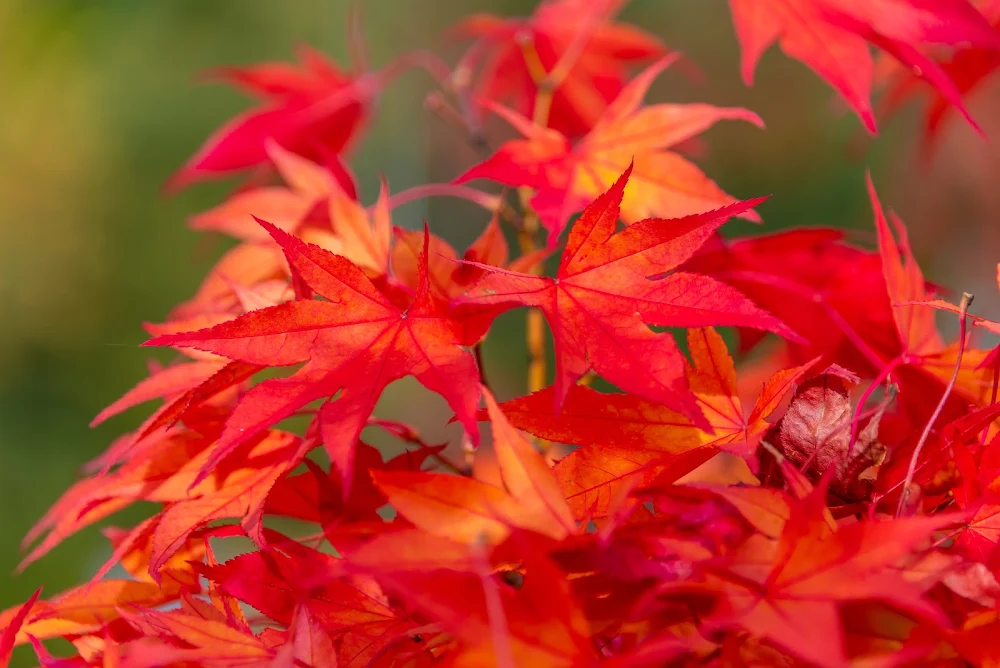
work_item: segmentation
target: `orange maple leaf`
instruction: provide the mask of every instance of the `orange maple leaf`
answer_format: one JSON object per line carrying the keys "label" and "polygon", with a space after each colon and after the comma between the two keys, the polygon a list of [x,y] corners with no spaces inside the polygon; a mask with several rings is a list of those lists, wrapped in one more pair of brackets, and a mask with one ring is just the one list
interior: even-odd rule
{"label": "orange maple leaf", "polygon": [[[763,125],[758,116],[744,109],[715,107],[702,104],[660,104],[644,107],[640,105],[651,83],[675,58],[669,57],[658,61],[629,83],[603,113],[591,131],[575,144],[557,130],[541,127],[513,111],[492,103],[487,105],[514,126],[525,138],[507,142],[491,157],[456,179],[457,183],[479,178],[486,178],[511,186],[528,186],[536,191],[530,203],[549,232],[549,245],[554,246],[570,217],[608,189],[634,161],[633,185],[622,201],[621,217],[628,225],[652,216],[667,218],[681,217],[733,204],[736,200],[724,192],[695,165],[670,148],[703,132],[720,120],[744,120],[759,126]],[[734,214],[753,220],[760,220],[755,212],[744,210]]]}

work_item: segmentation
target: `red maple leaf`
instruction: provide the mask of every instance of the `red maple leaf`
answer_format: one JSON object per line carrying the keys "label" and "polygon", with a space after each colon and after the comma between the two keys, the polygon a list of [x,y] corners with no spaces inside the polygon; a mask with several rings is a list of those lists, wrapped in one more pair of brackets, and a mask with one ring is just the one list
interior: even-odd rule
{"label": "red maple leaf", "polygon": [[[695,165],[670,149],[708,129],[720,120],[744,120],[759,126],[764,125],[757,115],[744,109],[715,107],[703,104],[659,104],[643,107],[641,103],[652,81],[675,59],[669,56],[652,65],[629,83],[603,113],[593,128],[585,137],[574,143],[557,130],[543,127],[506,108],[493,104],[488,105],[517,129],[525,138],[507,142],[492,156],[456,179],[458,183],[483,177],[514,187],[528,186],[537,191],[529,202],[549,232],[549,247],[554,246],[569,218],[610,187],[630,164],[634,165],[633,185],[621,205],[621,217],[628,225],[651,216],[680,217],[731,204],[737,201],[724,192]],[[755,212],[744,210],[733,213],[753,220],[760,220]]]}
{"label": "red maple leaf", "polygon": [[[741,291],[805,337],[806,342],[790,342],[788,358],[772,357],[781,367],[821,355],[824,360],[881,380],[892,373],[902,389],[899,400],[916,415],[926,415],[923,409],[931,410],[955,365],[957,344],[947,345],[936,326],[931,309],[917,302],[930,301],[935,289],[926,282],[908,243],[905,227],[896,216],[886,216],[869,179],[869,188],[879,246],[877,254],[842,244],[842,233],[835,230],[793,230],[772,235],[725,242],[718,239],[685,268],[715,276]],[[987,385],[974,367],[985,358],[985,351],[968,351],[947,416],[954,419],[964,408],[964,402],[981,400]],[[754,331],[743,340],[747,349],[760,339]]]}
{"label": "red maple leaf", "polygon": [[243,441],[315,400],[325,398],[318,415],[321,438],[344,480],[344,494],[349,491],[355,444],[384,386],[409,374],[446,399],[470,434],[474,435],[478,372],[473,355],[463,347],[474,344],[479,335],[448,316],[445,305],[430,293],[427,272],[427,242],[425,238],[419,290],[408,304],[396,305],[380,292],[356,265],[317,246],[307,244],[261,221],[284,251],[292,271],[325,300],[301,300],[255,311],[228,322],[195,332],[159,336],[144,344],[186,347],[213,352],[237,361],[269,367],[308,363],[290,377],[263,381],[246,394],[235,408],[204,471],[209,471]]}
{"label": "red maple leaf", "polygon": [[487,272],[464,299],[478,304],[506,306],[526,305],[541,308],[553,333],[556,350],[556,373],[554,391],[556,406],[561,405],[573,384],[591,368],[626,391],[666,405],[695,420],[699,425],[707,425],[693,396],[687,392],[683,358],[671,335],[652,332],[650,326],[742,325],[794,336],[782,323],[724,284],[697,274],[674,272],[657,279],[689,258],[714,231],[732,216],[747,211],[763,200],[741,202],[713,211],[675,220],[650,219],[635,224],[616,234],[621,202],[632,170],[630,166],[606,193],[596,199],[573,226],[555,278],[535,276],[479,265]]}
{"label": "red maple leaf", "polygon": [[[953,81],[958,94],[965,98],[981,87],[1000,67],[1000,51],[995,46],[963,45],[949,54],[936,57],[936,62],[948,78]],[[885,90],[882,100],[885,114],[892,114],[920,90],[923,74],[890,59],[884,65],[878,80],[882,80]],[[940,91],[932,90],[923,114],[924,128],[924,149],[928,149],[938,136],[953,107],[951,100]],[[1000,3],[995,0],[974,0],[974,3],[996,32],[1000,35]]]}
{"label": "red maple leaf", "polygon": [[457,541],[483,541],[498,542],[507,536],[514,526],[559,538],[576,533],[576,527],[565,500],[544,458],[511,425],[487,389],[483,393],[491,422],[500,480],[496,485],[480,480],[459,476],[412,471],[371,471],[375,483],[402,516],[429,533],[441,534]]}
{"label": "red maple leaf", "polygon": [[220,79],[263,99],[262,104],[235,117],[216,131],[195,154],[168,182],[168,189],[177,190],[197,181],[226,175],[267,163],[266,142],[273,140],[286,149],[318,162],[344,151],[358,134],[368,114],[374,88],[370,78],[353,76],[343,71],[320,52],[304,46],[299,51],[300,67],[284,63],[266,63],[244,68],[220,68],[211,72],[211,77]]}
{"label": "red maple leaf", "polygon": [[679,479],[724,450],[746,457],[753,456],[763,435],[771,426],[768,420],[786,395],[812,365],[808,364],[776,373],[762,389],[748,417],[737,395],[735,366],[719,334],[710,328],[688,330],[687,343],[694,364],[685,364],[690,389],[712,429],[697,428],[690,420],[665,406],[626,394],[601,394],[589,388],[573,385],[560,411],[553,410],[553,387],[503,403],[502,408],[514,425],[544,439],[581,446],[558,462],[554,473],[577,519],[605,517],[615,492],[633,477],[646,481],[668,470]]}
{"label": "red maple leaf", "polygon": [[838,604],[846,601],[877,600],[917,615],[939,620],[941,613],[931,602],[921,596],[921,590],[896,568],[903,559],[929,543],[935,530],[961,522],[960,516],[915,517],[883,522],[860,522],[835,529],[824,501],[826,489],[821,485],[806,497],[789,501],[790,514],[777,541],[763,540],[761,535],[752,538],[727,560],[728,564],[709,578],[724,596],[724,604],[710,624],[736,624],[815,665],[846,666],[843,635]]}
{"label": "red maple leaf", "polygon": [[560,77],[552,97],[549,126],[569,137],[583,136],[592,128],[605,108],[625,86],[627,65],[646,62],[664,53],[665,49],[658,39],[635,27],[610,21],[624,0],[548,0],[541,3],[532,17],[505,20],[488,14],[477,14],[462,20],[455,29],[457,34],[477,39],[456,69],[456,74],[468,75],[469,70],[482,69],[475,92],[483,98],[510,104],[523,115],[531,117],[538,89],[532,67],[540,67],[548,74],[554,72]]}
{"label": "red maple leaf", "polygon": [[963,105],[955,82],[926,52],[926,46],[971,44],[992,49],[1000,48],[1000,37],[992,32],[988,23],[966,0],[871,0],[863,2],[852,0],[729,0],[743,55],[742,64],[743,78],[748,85],[752,84],[757,63],[764,52],[777,40],[788,55],[805,63],[831,85],[855,111],[870,132],[875,133],[876,125],[870,101],[874,70],[870,44],[884,51],[906,66],[916,70],[975,126]]}

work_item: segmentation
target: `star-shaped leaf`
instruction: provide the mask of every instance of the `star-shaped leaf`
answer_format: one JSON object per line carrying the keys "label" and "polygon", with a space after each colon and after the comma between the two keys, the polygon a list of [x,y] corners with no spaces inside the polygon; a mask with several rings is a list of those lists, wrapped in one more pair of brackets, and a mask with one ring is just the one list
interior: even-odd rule
{"label": "star-shaped leaf", "polygon": [[787,336],[795,336],[784,324],[755,306],[739,292],[704,276],[672,270],[691,256],[708,237],[731,216],[751,210],[761,199],[733,204],[721,209],[674,220],[649,219],[632,225],[616,234],[621,203],[631,170],[630,166],[607,192],[596,198],[573,227],[555,279],[481,266],[487,273],[464,298],[479,304],[510,306],[523,305],[541,308],[552,331],[556,350],[555,404],[561,405],[571,386],[591,368],[624,390],[649,400],[661,402],[705,427],[706,423],[694,397],[688,393],[684,373],[684,360],[671,335],[651,331],[650,326],[740,325],[772,331]]}

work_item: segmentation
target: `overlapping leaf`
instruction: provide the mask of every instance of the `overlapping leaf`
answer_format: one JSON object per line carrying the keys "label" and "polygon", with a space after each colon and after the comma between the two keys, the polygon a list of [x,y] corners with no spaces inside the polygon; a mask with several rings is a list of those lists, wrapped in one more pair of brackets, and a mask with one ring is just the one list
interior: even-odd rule
{"label": "overlapping leaf", "polygon": [[555,468],[556,477],[577,519],[605,516],[616,490],[636,475],[648,480],[656,476],[681,478],[724,450],[752,458],[761,438],[770,427],[769,418],[784,397],[804,375],[811,363],[777,373],[763,388],[749,416],[745,416],[737,393],[735,368],[720,336],[712,328],[690,330],[687,343],[694,363],[685,365],[689,387],[708,423],[708,428],[696,426],[688,418],[663,405],[624,394],[601,394],[587,388],[574,385],[560,411],[553,411],[552,388],[502,404],[514,425],[549,440],[582,446],[561,460]]}
{"label": "overlapping leaf", "polygon": [[267,163],[266,145],[271,140],[291,151],[316,160],[341,152],[351,144],[367,117],[373,91],[370,84],[343,71],[320,52],[304,47],[300,52],[301,67],[283,63],[268,63],[242,68],[219,68],[212,75],[263,99],[259,106],[236,117],[217,130],[202,147],[172,178],[169,185],[176,189],[197,181],[248,169]]}
{"label": "overlapping leaf", "polygon": [[789,329],[734,290],[714,280],[696,274],[677,272],[657,279],[686,260],[728,217],[748,210],[760,200],[738,203],[718,210],[674,220],[648,219],[616,233],[621,202],[632,168],[620,176],[611,189],[593,202],[573,227],[555,279],[487,268],[487,273],[469,293],[468,300],[479,304],[509,306],[522,305],[540,307],[553,333],[556,348],[555,405],[561,405],[576,380],[592,369],[624,390],[650,400],[660,402],[703,425],[705,421],[694,398],[686,392],[683,359],[671,336],[652,332],[650,326],[742,325],[792,335]]}
{"label": "overlapping leaf", "polygon": [[[732,215],[751,216],[756,201],[736,202],[671,150],[724,117],[757,121],[750,112],[695,105],[640,105],[664,58],[626,85],[625,67],[663,54],[656,40],[610,20],[623,2],[545,2],[529,20],[474,18],[462,27],[478,39],[453,74],[431,54],[410,54],[383,72],[348,80],[315,54],[307,54],[304,71],[276,64],[226,72],[228,78],[270,101],[223,130],[180,172],[175,185],[271,162],[286,185],[257,181],[193,223],[239,239],[194,298],[148,332],[186,356],[170,366],[151,365],[150,376],[100,414],[95,423],[148,400],[164,401],[138,429],[113,441],[29,534],[26,565],[74,533],[140,501],[157,508],[134,527],[102,527],[111,551],[88,584],[44,600],[39,594],[0,613],[0,666],[16,645],[31,644],[41,666],[361,667],[370,666],[955,665],[995,663],[996,614],[1000,603],[1000,409],[989,368],[1000,355],[949,339],[936,328],[934,309],[961,313],[925,281],[899,220],[883,213],[870,183],[879,251],[853,249],[835,230],[799,230],[725,243],[717,230]],[[870,44],[922,73],[951,104],[979,71],[960,58],[940,69],[930,58],[993,51],[997,37],[971,5],[961,0],[732,0],[748,75],[773,40],[828,78],[868,122]],[[429,70],[457,99],[462,125],[481,138],[472,89],[525,135],[470,172],[521,187],[550,232],[550,249],[536,252],[529,223],[499,198],[457,185],[425,185],[362,208],[347,169],[336,156],[356,131],[376,86],[412,63]],[[482,377],[482,342],[498,314],[516,306],[539,307],[554,333],[556,372],[554,386],[498,405]],[[389,210],[398,203],[437,194],[464,196],[496,214],[462,258],[442,237],[390,227]],[[415,427],[371,412],[387,384],[406,375],[444,397],[466,431],[454,442],[426,441]],[[787,338],[737,365],[713,324],[736,326],[747,351],[770,330]],[[582,209],[554,277],[542,277],[541,266],[573,213]],[[576,382],[593,369],[623,392],[602,394]],[[524,253],[512,260],[500,224],[514,223]],[[687,327],[687,358],[663,327]],[[292,374],[251,385],[252,375],[289,366]],[[492,441],[478,448],[477,418],[491,421]],[[70,656],[54,657],[43,642],[68,640]],[[975,314],[971,322],[996,334],[995,320]],[[281,421],[307,416],[301,432]],[[532,443],[516,427],[553,442]],[[807,378],[821,357],[827,370]]]}
{"label": "overlapping leaf", "polygon": [[871,45],[877,47],[915,71],[975,125],[962,103],[959,88],[946,70],[942,69],[927,52],[930,45],[973,46],[994,51],[1000,48],[1000,40],[983,16],[965,0],[876,0],[861,3],[850,0],[729,0],[743,55],[742,66],[743,77],[748,85],[752,83],[757,64],[764,52],[777,40],[788,56],[801,60],[829,83],[855,111],[870,132],[875,132],[876,124],[870,100],[874,74]]}
{"label": "overlapping leaf", "polygon": [[[954,367],[958,345],[944,343],[930,310],[912,302],[930,300],[932,293],[910,249],[902,222],[892,216],[895,236],[869,181],[879,247],[877,255],[841,243],[842,234],[834,230],[797,230],[727,243],[716,240],[688,265],[689,269],[716,277],[735,287],[801,334],[808,343],[789,343],[790,355],[782,364],[798,363],[820,354],[826,361],[873,378],[892,372],[903,389],[898,400],[915,413],[933,409],[933,394],[945,384]],[[963,402],[985,400],[988,384],[983,374],[974,370],[987,353],[968,349],[956,389],[962,400],[950,404],[947,416],[958,417]],[[759,334],[752,332],[743,340],[748,349],[759,340]]]}
{"label": "overlapping leaf", "polygon": [[[672,58],[665,58],[652,65],[627,85],[603,113],[591,131],[575,144],[558,131],[537,125],[517,113],[496,105],[490,106],[525,137],[505,143],[492,157],[458,177],[458,182],[484,177],[511,186],[527,186],[536,191],[530,202],[549,232],[549,246],[555,246],[569,218],[611,187],[623,172],[633,163],[633,185],[622,202],[621,217],[628,225],[651,216],[669,218],[686,216],[734,204],[736,200],[724,192],[695,165],[669,148],[696,136],[722,120],[743,120],[761,126],[763,122],[754,114],[744,109],[714,107],[702,104],[659,104],[643,107],[642,101],[653,80],[672,62]],[[757,214],[748,208],[731,212],[758,221]]]}
{"label": "overlapping leaf", "polygon": [[318,413],[323,443],[345,480],[345,493],[351,478],[354,446],[383,388],[393,380],[413,374],[423,385],[443,395],[471,434],[473,430],[478,372],[472,355],[461,346],[475,343],[462,324],[449,318],[442,304],[428,292],[426,241],[421,266],[421,288],[410,303],[400,308],[379,292],[358,267],[343,258],[298,239],[262,222],[283,249],[294,273],[326,300],[301,300],[253,312],[215,327],[186,334],[168,335],[155,338],[146,345],[170,345],[210,351],[242,362],[264,366],[284,366],[309,362],[290,377],[263,381],[244,396],[230,418],[203,471],[203,476],[242,442],[319,398],[327,399]]}
{"label": "overlapping leaf", "polygon": [[778,541],[749,540],[718,576],[726,602],[717,619],[720,624],[736,624],[809,662],[825,666],[847,666],[838,602],[857,600],[879,600],[918,616],[939,618],[940,612],[894,569],[904,558],[930,543],[935,531],[962,521],[955,516],[858,523],[833,531],[823,516],[826,511],[822,486],[799,503],[791,504],[791,514]]}
{"label": "overlapping leaf", "polygon": [[[569,137],[583,136],[592,128],[602,112],[625,86],[627,65],[643,63],[663,54],[665,49],[656,37],[627,24],[611,22],[612,17],[623,4],[622,0],[545,0],[530,18],[504,20],[489,14],[478,14],[464,19],[455,29],[458,34],[477,40],[458,65],[457,72],[467,77],[470,70],[482,69],[475,91],[484,98],[509,104],[522,115],[531,117],[538,93],[537,67],[560,78],[552,96],[549,126]],[[563,60],[570,49],[573,62]]]}
{"label": "overlapping leaf", "polygon": [[544,459],[509,423],[488,391],[484,391],[503,488],[476,479],[442,474],[411,472],[373,472],[375,483],[400,514],[421,529],[457,540],[473,542],[482,538],[497,543],[508,535],[511,527],[533,530],[559,539],[576,532],[576,526],[557,483]]}

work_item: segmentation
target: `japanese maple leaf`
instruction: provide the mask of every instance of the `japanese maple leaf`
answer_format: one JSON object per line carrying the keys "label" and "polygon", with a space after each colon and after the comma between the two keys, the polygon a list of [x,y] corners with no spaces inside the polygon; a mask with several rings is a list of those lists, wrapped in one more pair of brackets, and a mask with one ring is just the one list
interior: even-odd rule
{"label": "japanese maple leaf", "polygon": [[86,633],[100,628],[106,624],[121,617],[122,610],[132,607],[157,607],[177,600],[179,592],[175,587],[161,587],[154,583],[120,579],[108,579],[71,588],[48,600],[35,600],[27,613],[23,614],[24,605],[0,612],[0,629],[8,627],[18,617],[23,620],[13,642],[18,645],[28,642],[30,636],[40,640]]}
{"label": "japanese maple leaf", "polygon": [[[753,112],[736,108],[720,108],[702,104],[658,104],[642,108],[642,100],[654,79],[672,62],[673,58],[665,58],[652,65],[628,84],[608,107],[588,134],[575,144],[557,130],[541,127],[513,111],[494,104],[490,107],[514,126],[525,138],[507,142],[491,157],[459,177],[456,182],[485,178],[515,187],[528,186],[536,191],[530,203],[549,232],[549,245],[554,247],[568,218],[610,187],[624,170],[634,163],[634,184],[622,203],[621,216],[627,225],[651,216],[672,218],[689,215],[731,204],[737,201],[724,192],[696,166],[670,148],[703,132],[721,120],[744,120],[762,127],[762,121]],[[760,219],[754,212],[746,209],[732,213],[754,220]]]}
{"label": "japanese maple leaf", "polygon": [[[449,243],[432,234],[429,241],[428,274],[431,290],[442,297],[453,298],[463,293],[481,277],[483,270],[472,264],[458,262],[458,254]],[[394,277],[412,289],[416,289],[419,284],[419,261],[423,248],[423,234],[417,231],[394,228],[395,243],[390,254],[390,264]],[[504,267],[508,264],[509,249],[495,215],[480,235],[468,248],[462,259],[468,262]]]}
{"label": "japanese maple leaf", "polygon": [[287,432],[268,431],[244,442],[238,450],[239,465],[217,470],[216,474],[196,483],[199,473],[209,458],[214,439],[188,430],[180,430],[169,438],[159,440],[158,447],[146,456],[134,456],[115,471],[86,478],[72,487],[28,534],[29,542],[47,531],[45,537],[22,562],[21,569],[34,561],[72,534],[138,501],[164,503],[164,509],[154,517],[148,527],[152,545],[149,570],[155,575],[194,530],[207,523],[221,518],[234,518],[242,521],[250,536],[259,537],[264,502],[273,483],[301,460],[309,443]]}
{"label": "japanese maple leaf", "polygon": [[267,646],[262,638],[256,635],[249,629],[220,620],[206,619],[182,609],[166,610],[145,609],[123,612],[122,617],[147,639],[160,641],[126,648],[126,658],[135,665],[182,663],[193,659],[209,665],[241,666],[268,665],[275,654],[274,649]]}
{"label": "japanese maple leaf", "polygon": [[325,203],[335,193],[356,201],[355,186],[349,174],[338,173],[284,148],[272,140],[267,140],[264,147],[269,160],[286,185],[269,185],[239,190],[220,205],[191,217],[190,224],[194,229],[219,231],[244,241],[269,241],[269,235],[254,220],[253,215],[262,218],[290,233],[294,233],[318,205]]}
{"label": "japanese maple leaf", "polygon": [[288,640],[276,653],[275,665],[308,665],[314,668],[338,668],[337,647],[331,635],[305,607],[300,607],[296,612],[295,616],[288,629]]}
{"label": "japanese maple leaf", "polygon": [[369,112],[374,85],[370,77],[355,77],[341,70],[323,54],[308,47],[301,47],[299,53],[300,67],[282,63],[268,63],[242,68],[220,68],[211,75],[263,99],[259,106],[239,115],[218,129],[195,154],[169,181],[168,188],[177,190],[197,181],[226,175],[267,163],[266,143],[271,139],[289,150],[315,161],[322,160],[326,155],[340,153],[350,145],[362,127]]}
{"label": "japanese maple leaf", "polygon": [[[924,305],[933,308],[948,311],[957,315],[962,312],[959,306],[940,299],[934,299],[927,301],[922,301],[918,299],[911,302],[903,302],[900,306]],[[970,322],[974,325],[980,327],[993,334],[1000,335],[1000,322],[977,316],[970,314],[966,314]],[[997,281],[998,289],[1000,289],[1000,263],[997,266]]]}
{"label": "japanese maple leaf", "polygon": [[363,206],[349,191],[337,184],[328,170],[281,148],[272,142],[268,146],[269,154],[288,185],[284,188],[273,186],[248,190],[235,194],[225,203],[194,218],[191,223],[197,228],[219,231],[240,239],[242,243],[226,252],[202,283],[194,297],[174,312],[180,317],[233,308],[243,290],[251,290],[287,277],[287,266],[281,249],[255,219],[260,218],[291,234],[345,257],[359,266],[373,279],[387,273],[392,224],[388,188],[384,180],[377,201],[370,207]]}
{"label": "japanese maple leaf", "polygon": [[[914,303],[931,300],[935,289],[927,284],[909,246],[903,224],[895,216],[887,218],[869,180],[869,188],[879,246],[877,254],[842,243],[843,233],[836,230],[806,229],[725,242],[717,238],[684,268],[709,275],[729,283],[805,337],[807,343],[789,343],[789,356],[779,360],[781,366],[798,363],[821,354],[824,360],[881,380],[892,371],[902,390],[900,400],[915,415],[928,415],[942,386],[952,373],[958,346],[945,344],[927,307]],[[978,400],[985,387],[984,379],[972,369],[986,354],[982,351],[966,351],[966,359],[948,415],[955,418],[963,402]],[[741,339],[747,349],[760,340],[757,332],[750,332]]]}
{"label": "japanese maple leaf", "polygon": [[734,363],[720,335],[712,327],[688,330],[688,346],[694,364],[687,374],[689,384],[712,428],[710,444],[745,457],[753,456],[763,436],[771,426],[767,420],[777,409],[782,400],[818,359],[811,360],[802,365],[777,372],[764,385],[749,415],[745,415],[738,396]]}
{"label": "japanese maple leaf", "polygon": [[292,625],[304,609],[326,633],[337,635],[344,650],[336,654],[346,665],[359,665],[349,653],[351,647],[366,647],[371,654],[414,623],[396,613],[376,582],[366,577],[331,579],[327,576],[321,584],[312,584],[321,573],[330,571],[330,558],[291,541],[282,541],[281,551],[253,552],[241,555],[220,565],[203,567],[199,570],[224,593],[247,604],[282,625]]}
{"label": "japanese maple leaf", "polygon": [[536,276],[480,265],[487,273],[463,299],[480,304],[508,306],[535,306],[542,310],[554,336],[556,352],[555,405],[560,407],[573,384],[591,368],[625,391],[675,409],[702,426],[707,424],[693,396],[687,391],[683,358],[671,335],[652,332],[650,326],[746,325],[794,337],[787,327],[726,285],[700,275],[676,272],[657,280],[650,280],[671,271],[693,254],[704,241],[731,216],[747,211],[762,200],[743,201],[718,210],[674,220],[650,219],[635,224],[616,234],[620,208],[631,165],[608,190],[589,205],[572,229],[555,278]]}
{"label": "japanese maple leaf", "polygon": [[328,473],[309,459],[303,460],[308,469],[305,473],[280,479],[268,494],[264,514],[296,519],[320,525],[326,539],[342,553],[350,549],[350,542],[362,536],[352,537],[350,533],[340,536],[336,535],[337,529],[355,523],[382,522],[376,511],[387,503],[385,496],[375,486],[370,472],[374,470],[397,471],[419,471],[428,458],[438,455],[445,446],[427,446],[417,451],[406,451],[384,462],[378,449],[360,442],[355,457],[354,477],[349,498],[345,499],[340,487],[340,475],[335,470]]}
{"label": "japanese maple leaf", "polygon": [[[25,620],[32,610],[41,593],[40,587],[14,614],[9,616],[0,633],[0,665],[6,667],[10,660],[12,651],[15,645],[17,635]],[[2,615],[6,617],[9,615]]]}
{"label": "japanese maple leaf", "polygon": [[[843,243],[843,230],[806,228],[730,240],[715,237],[686,265],[686,269],[718,278],[735,287],[781,319],[809,342],[793,346],[792,363],[799,363],[819,353],[827,354],[830,361],[855,370],[878,368],[885,357],[878,350],[893,347],[896,336],[891,307],[884,295],[885,285],[879,257],[875,254]],[[743,329],[740,338],[741,349],[747,351],[759,342],[761,333]]]}
{"label": "japanese maple leaf", "polygon": [[995,492],[985,495],[974,510],[967,527],[958,538],[957,545],[960,549],[978,561],[991,566],[996,564],[995,557],[1000,547],[1000,499]]}
{"label": "japanese maple leaf", "polygon": [[[947,346],[937,328],[933,311],[916,302],[933,301],[934,288],[929,288],[909,246],[905,227],[900,219],[890,212],[888,222],[869,176],[868,187],[873,209],[884,278],[898,335],[899,351],[895,358],[890,357],[880,371],[883,375],[898,365],[902,388],[918,396],[925,394],[920,387],[937,387],[947,382],[956,363],[958,344]],[[986,383],[981,375],[974,371],[977,362],[985,358],[985,351],[968,351],[964,363],[968,368],[958,376],[955,399],[959,402],[977,402]],[[957,417],[959,409],[953,400],[949,417]],[[929,402],[914,405],[910,396],[902,399],[911,405],[929,407]],[[926,414],[917,409],[916,414]]]}
{"label": "japanese maple leaf", "polygon": [[805,498],[789,503],[790,515],[777,542],[759,536],[750,538],[730,559],[726,567],[708,581],[720,587],[726,603],[709,624],[735,624],[809,662],[824,666],[848,665],[838,603],[848,601],[880,601],[921,617],[939,620],[942,613],[923,597],[920,587],[902,578],[899,563],[924,545],[929,545],[935,531],[962,521],[956,514],[881,521],[859,522],[832,530],[824,499],[827,490],[822,484]]}
{"label": "japanese maple leaf", "polygon": [[[531,117],[539,87],[528,64],[528,58],[536,59],[547,75],[559,67],[560,80],[553,94],[548,120],[551,127],[569,137],[582,136],[590,130],[606,107],[620,92],[626,83],[628,65],[646,62],[664,53],[665,49],[658,39],[635,27],[610,21],[624,0],[548,0],[541,3],[532,17],[505,20],[488,14],[477,14],[463,20],[456,28],[458,34],[477,39],[456,69],[456,75],[468,76],[468,70],[479,68],[476,91],[483,98],[511,104],[522,115]],[[530,39],[528,56],[522,43]]]}
{"label": "japanese maple leaf", "polygon": [[[936,424],[926,440],[914,469],[912,481],[920,490],[924,506],[932,508],[944,500],[955,499],[962,508],[975,507],[981,498],[991,496],[997,489],[997,458],[994,447],[995,441],[985,445],[981,439],[984,432],[994,433],[995,422],[1000,414],[1000,402],[970,410],[968,406],[962,406],[961,416],[944,424]],[[879,473],[873,498],[886,506],[896,509],[909,472],[909,463],[922,430],[913,426],[913,420],[892,445],[893,455]],[[923,415],[917,415],[916,427],[922,427],[927,418]]]}
{"label": "japanese maple leaf", "polygon": [[471,553],[461,568],[440,567],[406,568],[393,567],[394,557],[405,564],[406,552],[386,556],[372,573],[383,587],[411,605],[426,618],[438,623],[455,636],[462,646],[453,652],[456,665],[481,666],[590,666],[597,662],[585,609],[577,601],[566,573],[527,535],[516,552],[524,570],[523,584],[516,588],[505,585],[493,571],[488,555],[475,546],[466,549]]}
{"label": "japanese maple leaf", "polygon": [[445,398],[474,439],[478,370],[472,354],[463,346],[473,345],[479,336],[448,316],[444,305],[429,293],[425,245],[420,288],[410,303],[398,306],[377,290],[361,269],[341,256],[304,242],[261,220],[283,250],[293,273],[325,300],[300,300],[254,311],[217,326],[194,332],[156,337],[145,344],[187,347],[208,351],[247,363],[270,367],[307,363],[290,377],[267,380],[254,387],[239,401],[204,470],[206,474],[239,444],[317,399],[326,398],[318,413],[321,438],[344,481],[344,495],[349,492],[355,444],[384,387],[394,380],[410,375]]}
{"label": "japanese maple leaf", "polygon": [[375,483],[398,513],[423,530],[459,541],[473,542],[484,539],[497,544],[509,535],[511,528],[529,529],[555,538],[561,538],[577,533],[576,525],[549,467],[542,455],[510,425],[490,393],[482,388],[491,423],[501,480],[497,486],[478,479],[439,473],[392,471],[371,471]]}
{"label": "japanese maple leaf", "polygon": [[[959,94],[964,98],[972,94],[994,75],[1000,66],[1000,51],[993,46],[967,45],[955,49],[953,53],[938,57],[935,60],[947,77],[952,80]],[[892,62],[895,67],[883,68],[886,91],[882,99],[886,113],[893,113],[918,90],[922,77],[911,68]],[[954,107],[949,98],[934,89],[923,113],[925,150],[936,139]],[[995,0],[979,0],[974,3],[996,32],[1000,35],[1000,3]]]}
{"label": "japanese maple leaf", "polygon": [[552,387],[505,403],[501,406],[515,426],[544,439],[581,446],[559,461],[553,471],[577,519],[605,516],[615,491],[631,476],[639,475],[646,481],[669,469],[679,479],[725,449],[746,457],[752,455],[771,424],[768,420],[786,395],[811,367],[812,362],[776,373],[763,388],[749,416],[745,415],[738,397],[734,364],[720,335],[710,328],[688,330],[688,346],[693,363],[685,366],[690,389],[712,430],[696,427],[689,419],[666,406],[626,394],[601,394],[589,388],[573,385],[560,411],[553,411]]}
{"label": "japanese maple leaf", "polygon": [[[138,581],[156,582],[163,588],[179,588],[184,594],[201,590],[197,573],[192,571],[191,564],[212,557],[207,540],[213,530],[199,529],[187,535],[178,548],[160,565],[159,570],[152,572],[150,567],[154,554],[153,547],[158,518],[154,516],[138,524],[130,530],[108,527],[102,529],[102,533],[111,542],[112,552],[110,556],[91,578],[91,582],[101,581],[116,565]],[[236,529],[231,524],[229,530]]]}
{"label": "japanese maple leaf", "polygon": [[787,54],[810,67],[833,87],[855,111],[870,132],[877,131],[870,100],[874,69],[870,45],[878,47],[910,68],[919,69],[923,77],[972,122],[964,108],[956,84],[924,51],[927,45],[948,45],[971,44],[997,49],[1000,45],[1000,38],[991,32],[988,22],[965,0],[875,0],[864,2],[849,0],[730,0],[731,11],[743,54],[742,69],[744,80],[750,86],[760,57],[776,39]]}
{"label": "japanese maple leaf", "polygon": [[153,532],[149,570],[154,579],[160,580],[159,571],[194,531],[216,520],[230,518],[237,518],[247,534],[259,544],[265,542],[262,538],[264,505],[269,492],[278,479],[297,466],[311,444],[285,432],[269,431],[267,436],[249,450],[232,471],[225,471],[220,467],[214,470],[217,475],[199,481],[200,466],[193,463],[168,482],[176,489],[186,482],[190,490],[187,496],[167,504],[156,520]]}

